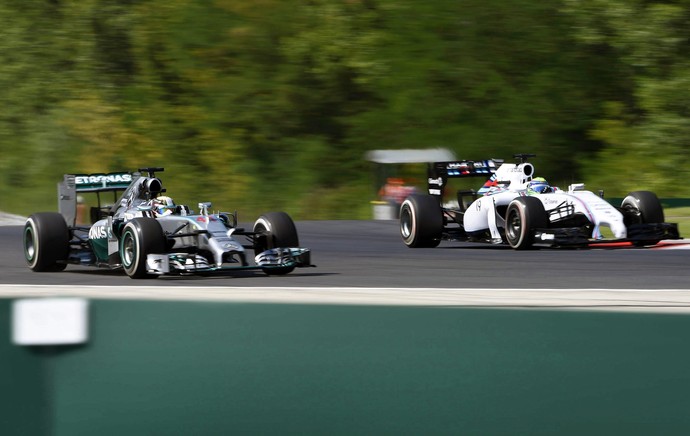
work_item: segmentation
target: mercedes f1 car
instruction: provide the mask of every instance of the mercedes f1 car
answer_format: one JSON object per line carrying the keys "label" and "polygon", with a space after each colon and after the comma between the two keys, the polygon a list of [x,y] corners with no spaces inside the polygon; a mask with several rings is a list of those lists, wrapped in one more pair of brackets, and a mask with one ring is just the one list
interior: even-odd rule
{"label": "mercedes f1 car", "polygon": [[[622,201],[620,207],[615,207],[603,198],[603,192],[595,193],[585,190],[583,183],[571,184],[566,191],[551,186],[542,178],[534,177],[534,167],[528,160],[534,154],[517,154],[518,163],[510,164],[497,159],[474,161],[435,162],[428,166],[428,194],[413,194],[403,201],[400,211],[400,230],[403,241],[409,247],[437,247],[442,240],[449,240],[506,244],[518,250],[539,246],[564,246],[579,247],[604,242],[627,241],[636,246],[654,245],[664,239],[680,239],[677,224],[665,223],[663,207],[656,195],[648,191],[632,191]],[[443,198],[448,178],[487,177],[487,182],[478,190],[457,190],[457,206],[443,206]],[[606,238],[602,235],[602,227],[608,227],[614,236]]]}
{"label": "mercedes f1 car", "polygon": [[[211,202],[199,203],[199,213],[194,213],[187,206],[174,204],[170,198],[162,196],[165,190],[160,179],[155,176],[155,172],[162,172],[164,168],[145,168],[133,173],[87,174],[66,175],[58,186],[59,212],[44,212],[32,214],[26,221],[23,234],[24,254],[29,267],[33,271],[63,271],[69,263],[123,270],[131,279],[150,278],[166,274],[174,275],[205,274],[242,269],[259,269],[270,275],[284,275],[299,267],[311,266],[309,249],[299,247],[297,230],[290,216],[283,212],[265,213],[258,218],[250,231],[239,227],[237,213],[211,213]],[[76,225],[77,193],[95,192],[98,197],[98,205],[90,209],[91,225]],[[105,192],[112,192],[114,203],[110,206],[102,206],[101,194]],[[252,249],[255,255],[253,265],[247,260],[246,249]],[[244,243],[237,239],[239,235],[245,239]]]}

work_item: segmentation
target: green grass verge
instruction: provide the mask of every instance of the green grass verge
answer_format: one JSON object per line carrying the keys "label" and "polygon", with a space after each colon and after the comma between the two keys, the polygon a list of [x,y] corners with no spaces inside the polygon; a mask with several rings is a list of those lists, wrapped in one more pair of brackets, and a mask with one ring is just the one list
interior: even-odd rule
{"label": "green grass verge", "polygon": [[680,208],[665,209],[665,218],[667,222],[676,223],[679,225],[679,231],[681,236],[685,238],[690,238],[690,207],[684,207]]}

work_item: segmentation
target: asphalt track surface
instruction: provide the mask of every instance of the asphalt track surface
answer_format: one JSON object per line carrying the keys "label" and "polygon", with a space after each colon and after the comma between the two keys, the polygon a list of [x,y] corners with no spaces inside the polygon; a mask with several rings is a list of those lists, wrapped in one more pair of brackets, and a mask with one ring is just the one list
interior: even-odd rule
{"label": "asphalt track surface", "polygon": [[433,249],[410,249],[401,242],[397,221],[297,221],[301,247],[310,247],[315,268],[297,269],[287,276],[266,276],[260,271],[239,271],[235,274],[209,277],[161,277],[155,280],[132,280],[121,271],[69,265],[63,273],[35,273],[26,268],[21,245],[22,226],[0,226],[0,297],[59,296],[73,295],[100,298],[182,299],[263,302],[304,302],[346,304],[395,304],[509,307],[563,307],[690,312],[690,241],[656,248],[637,248],[626,246],[579,249],[542,249],[515,251],[508,247],[469,243],[445,242]]}

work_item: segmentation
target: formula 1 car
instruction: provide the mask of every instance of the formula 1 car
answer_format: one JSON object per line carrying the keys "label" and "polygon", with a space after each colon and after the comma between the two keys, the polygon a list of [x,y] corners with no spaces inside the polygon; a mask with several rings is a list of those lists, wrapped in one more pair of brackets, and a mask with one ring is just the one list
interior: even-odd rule
{"label": "formula 1 car", "polygon": [[[23,240],[24,252],[29,268],[34,271],[63,271],[68,263],[124,270],[128,276],[135,279],[156,277],[163,274],[177,275],[206,274],[243,269],[259,269],[270,275],[284,275],[299,267],[311,266],[309,249],[299,247],[297,231],[292,219],[285,212],[271,212],[260,215],[250,232],[238,226],[237,213],[210,213],[211,202],[199,203],[199,214],[194,214],[187,206],[174,204],[170,198],[161,195],[165,190],[160,179],[155,176],[155,172],[162,172],[164,168],[145,168],[133,173],[85,174],[67,175],[58,186],[59,212],[43,212],[30,215],[24,227]],[[96,192],[98,205],[90,209],[91,225],[76,225],[77,193]],[[112,191],[114,202],[111,206],[102,206],[100,194]],[[254,264],[250,265],[246,258],[245,249],[252,249],[255,255]],[[237,235],[246,238],[245,245],[237,240]]]}
{"label": "formula 1 car", "polygon": [[[663,208],[656,195],[648,191],[633,191],[624,198],[620,207],[615,207],[603,198],[603,191],[598,194],[585,190],[583,183],[571,184],[566,191],[551,186],[542,178],[534,177],[534,166],[526,160],[535,154],[516,154],[519,163],[510,164],[498,159],[475,161],[434,162],[428,166],[428,194],[417,194],[407,197],[400,206],[400,229],[403,242],[410,247],[437,247],[442,240],[448,240],[505,244],[517,250],[528,249],[534,246],[564,246],[579,247],[604,242],[627,241],[636,246],[654,245],[665,239],[680,239],[677,224],[665,223]],[[457,207],[441,205],[448,178],[483,177],[489,178],[479,191],[462,189],[457,192]],[[614,238],[604,238],[601,231],[602,226],[608,227]]]}

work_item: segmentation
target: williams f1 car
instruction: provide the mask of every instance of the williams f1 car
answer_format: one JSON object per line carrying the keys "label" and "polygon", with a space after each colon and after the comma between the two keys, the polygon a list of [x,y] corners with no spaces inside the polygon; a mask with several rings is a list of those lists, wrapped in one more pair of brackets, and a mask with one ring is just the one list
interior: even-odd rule
{"label": "williams f1 car", "polygon": [[[58,202],[60,212],[44,212],[32,214],[26,221],[23,234],[24,254],[29,267],[33,271],[62,271],[70,264],[104,267],[111,269],[123,269],[130,278],[151,278],[166,274],[174,275],[205,274],[242,269],[259,269],[270,275],[285,275],[298,267],[311,266],[309,249],[299,247],[297,230],[292,219],[284,212],[265,213],[258,218],[250,231],[239,227],[237,213],[212,213],[210,202],[199,203],[199,213],[194,213],[187,206],[174,204],[170,198],[162,195],[165,191],[160,179],[155,176],[155,172],[162,172],[164,168],[146,168],[134,173],[88,174],[65,175],[63,182],[58,184]],[[77,194],[92,192],[98,196],[98,206],[90,208],[91,225],[77,225]],[[101,205],[101,194],[111,192],[114,203],[110,206]],[[247,260],[246,249],[253,250],[255,255],[253,265]],[[244,238],[244,244],[238,239],[239,235]]]}
{"label": "williams f1 car", "polygon": [[[428,166],[428,194],[414,194],[404,200],[400,209],[400,230],[403,241],[409,247],[437,247],[442,240],[448,240],[505,244],[515,249],[526,249],[536,246],[563,246],[580,247],[603,242],[626,241],[636,246],[654,245],[664,239],[680,239],[677,224],[665,223],[663,208],[656,195],[648,191],[637,191],[629,193],[617,208],[603,198],[603,192],[595,193],[585,190],[583,183],[571,184],[566,191],[551,186],[542,178],[534,176],[534,167],[528,160],[534,154],[519,154],[514,156],[519,162],[512,164],[496,159],[473,161],[435,162]],[[442,201],[449,178],[486,177],[488,181],[478,190],[457,190],[457,206],[444,206]],[[602,227],[607,227],[614,236],[606,238],[602,235]]]}

